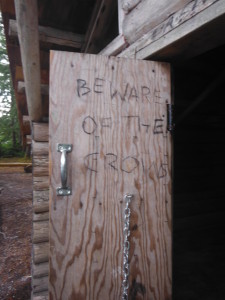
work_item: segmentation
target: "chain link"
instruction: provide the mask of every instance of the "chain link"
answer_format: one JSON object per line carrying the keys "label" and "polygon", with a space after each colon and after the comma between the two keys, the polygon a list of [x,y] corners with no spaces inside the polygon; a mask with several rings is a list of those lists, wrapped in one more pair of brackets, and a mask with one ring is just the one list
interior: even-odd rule
{"label": "chain link", "polygon": [[129,194],[126,194],[124,198],[125,202],[124,216],[123,214],[124,219],[123,236],[124,234],[123,253],[123,269],[122,294],[122,300],[128,300],[129,278],[129,255],[130,243],[128,239],[130,235],[130,229],[129,231],[130,223],[130,216],[131,212],[129,207],[131,199],[133,198],[133,195]]}

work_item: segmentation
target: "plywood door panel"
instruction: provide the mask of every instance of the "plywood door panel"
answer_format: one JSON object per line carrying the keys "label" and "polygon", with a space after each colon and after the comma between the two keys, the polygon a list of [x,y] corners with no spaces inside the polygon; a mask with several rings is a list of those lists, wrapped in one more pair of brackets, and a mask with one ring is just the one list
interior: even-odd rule
{"label": "plywood door panel", "polygon": [[[131,205],[130,266],[129,287],[129,299],[143,299],[162,300],[171,299],[171,138],[166,127],[166,104],[170,102],[170,69],[169,64],[92,55],[60,52],[53,51],[51,55],[50,94],[50,266],[50,278],[49,291],[50,299],[121,299],[123,236],[123,226],[124,194],[129,193],[134,195]],[[73,144],[73,150],[68,155],[68,183],[72,188],[72,196],[62,197],[56,195],[56,189],[60,184],[60,154],[56,150],[57,143],[66,143]]]}

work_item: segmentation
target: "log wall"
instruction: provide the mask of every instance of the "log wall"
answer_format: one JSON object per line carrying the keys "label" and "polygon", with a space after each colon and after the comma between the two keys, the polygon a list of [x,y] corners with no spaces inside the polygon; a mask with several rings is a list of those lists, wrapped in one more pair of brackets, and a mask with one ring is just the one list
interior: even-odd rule
{"label": "log wall", "polygon": [[[200,269],[194,270],[196,254],[202,257],[202,261],[206,266],[209,261],[204,261],[200,251],[215,251],[215,257],[217,253],[211,244],[223,237],[221,230],[225,218],[224,209],[223,168],[225,164],[224,157],[224,130],[222,122],[213,127],[202,126],[202,121],[206,116],[210,117],[211,109],[197,111],[186,122],[176,127],[175,142],[175,170],[174,225],[174,269],[175,294],[176,299],[190,299],[190,287],[193,283],[182,279],[189,272],[194,271],[191,275],[200,273]],[[123,14],[121,25],[121,35],[101,53],[139,59],[144,59],[150,56],[158,58],[157,53],[163,48],[184,37],[184,33],[189,37],[198,27],[204,27],[208,20],[203,18],[209,12],[223,11],[224,2],[220,0],[150,1],[133,0],[127,1],[121,1]],[[33,216],[34,227],[33,236],[33,296],[46,296],[48,289],[48,254],[49,248],[48,235],[49,201],[48,152],[48,124],[35,123],[33,127],[33,202],[34,211]],[[177,113],[181,112],[191,103],[190,99],[194,98],[193,82],[197,82],[193,77],[194,70],[189,70],[190,74],[189,81],[175,81],[175,85],[180,87],[180,91],[176,93]],[[204,72],[197,76],[202,76],[202,81],[207,80],[207,75],[202,65],[198,65]],[[180,48],[170,47],[174,57],[179,54]],[[171,55],[166,49],[161,59],[168,59]],[[188,54],[197,48],[186,45]],[[225,109],[215,112],[214,118],[218,119],[220,114]],[[195,299],[204,299],[199,293]],[[182,78],[182,72],[177,71],[178,77]],[[192,252],[193,256],[188,256],[187,251]],[[223,245],[216,246],[224,251]],[[162,3],[167,8],[161,10]],[[196,95],[202,91],[195,89]],[[185,298],[185,288],[189,289]],[[193,95],[187,94],[192,89]],[[191,278],[197,282],[199,278]],[[203,81],[198,85],[203,87]],[[213,261],[215,266],[218,261]],[[185,37],[186,41],[191,42]]]}
{"label": "log wall", "polygon": [[48,125],[43,123],[34,123],[33,126],[32,152],[33,156],[33,237],[32,260],[32,294],[33,300],[40,296],[47,297],[48,292],[49,254],[49,182],[48,159],[49,156],[48,151],[49,146],[48,139]]}

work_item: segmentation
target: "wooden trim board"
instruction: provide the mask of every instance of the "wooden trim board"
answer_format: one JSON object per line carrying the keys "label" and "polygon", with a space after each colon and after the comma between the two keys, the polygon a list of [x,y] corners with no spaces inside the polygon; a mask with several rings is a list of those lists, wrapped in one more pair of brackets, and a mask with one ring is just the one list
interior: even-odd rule
{"label": "wooden trim board", "polygon": [[181,10],[172,15],[167,19],[163,22],[151,30],[135,42],[121,53],[117,56],[126,57],[140,59],[144,59],[155,56],[159,52],[185,37],[192,34],[204,26],[218,18],[225,15],[225,4],[224,0],[207,0],[205,1],[199,0],[192,1],[186,6]]}

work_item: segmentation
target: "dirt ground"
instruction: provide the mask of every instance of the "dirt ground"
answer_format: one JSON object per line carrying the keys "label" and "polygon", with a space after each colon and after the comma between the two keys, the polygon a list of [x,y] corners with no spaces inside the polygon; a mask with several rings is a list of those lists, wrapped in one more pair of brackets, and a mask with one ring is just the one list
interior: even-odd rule
{"label": "dirt ground", "polygon": [[0,170],[0,300],[7,300],[13,299],[20,300],[25,300],[30,299],[31,291],[31,240],[32,218],[32,178],[31,174],[25,173],[23,167],[1,167]]}

